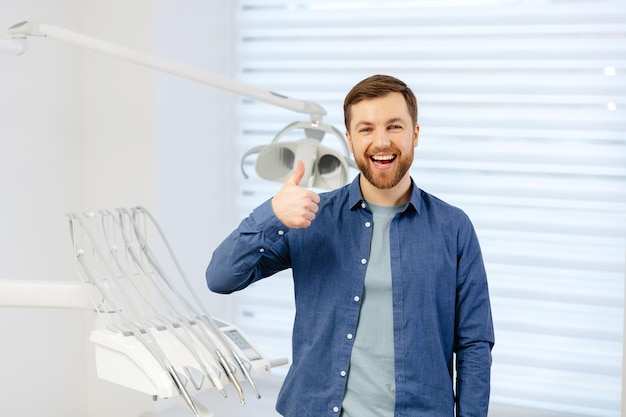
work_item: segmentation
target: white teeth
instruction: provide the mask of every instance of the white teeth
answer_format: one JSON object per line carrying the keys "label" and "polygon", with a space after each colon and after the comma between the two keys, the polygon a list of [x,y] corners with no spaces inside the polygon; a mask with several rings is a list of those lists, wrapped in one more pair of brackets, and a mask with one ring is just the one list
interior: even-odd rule
{"label": "white teeth", "polygon": [[393,155],[383,155],[379,156],[372,156],[372,160],[373,159],[377,161],[381,161],[385,160],[390,161],[388,160],[392,160],[396,157]]}

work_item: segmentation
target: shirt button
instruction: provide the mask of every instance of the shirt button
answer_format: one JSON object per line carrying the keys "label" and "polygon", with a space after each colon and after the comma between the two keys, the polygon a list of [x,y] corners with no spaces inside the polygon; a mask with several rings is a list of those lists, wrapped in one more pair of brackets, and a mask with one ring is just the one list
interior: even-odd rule
{"label": "shirt button", "polygon": [[354,296],[354,298],[353,298],[355,302],[359,302],[360,301],[360,297],[358,296]]}
{"label": "shirt button", "polygon": [[349,340],[353,339],[353,335],[352,333],[348,333],[346,336],[348,340],[349,338]]}
{"label": "shirt button", "polygon": [[278,233],[278,235],[282,236],[282,234],[283,236],[285,232],[283,230],[279,230]]}
{"label": "shirt button", "polygon": [[370,226],[371,228],[371,222],[367,221],[366,223],[365,221],[365,227],[369,228]]}
{"label": "shirt button", "polygon": [[367,259],[364,258],[360,260],[361,264],[365,265],[367,263]]}
{"label": "shirt button", "polygon": [[341,376],[344,377],[348,374],[347,373],[345,370],[342,370],[340,373]]}
{"label": "shirt button", "polygon": [[361,202],[361,206],[362,208],[366,208],[367,206],[365,202]]}
{"label": "shirt button", "polygon": [[338,413],[339,411],[339,407],[335,406],[334,408],[333,406],[333,412]]}
{"label": "shirt button", "polygon": [[260,248],[259,251],[260,253],[264,253],[265,251],[265,249],[264,248]]}

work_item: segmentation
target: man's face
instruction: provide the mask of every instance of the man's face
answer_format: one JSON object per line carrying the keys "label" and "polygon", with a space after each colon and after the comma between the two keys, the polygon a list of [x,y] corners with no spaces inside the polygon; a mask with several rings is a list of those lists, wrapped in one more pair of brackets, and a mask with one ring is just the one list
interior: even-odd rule
{"label": "man's face", "polygon": [[351,106],[351,122],[346,136],[358,168],[369,183],[380,189],[389,189],[395,187],[407,174],[414,159],[414,149],[418,143],[419,126],[414,127],[402,93],[393,92],[383,97],[363,100]]}

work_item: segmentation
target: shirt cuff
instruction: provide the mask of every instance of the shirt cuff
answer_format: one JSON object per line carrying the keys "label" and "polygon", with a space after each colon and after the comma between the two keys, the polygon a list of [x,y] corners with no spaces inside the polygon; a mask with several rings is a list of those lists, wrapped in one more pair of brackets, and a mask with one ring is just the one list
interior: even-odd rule
{"label": "shirt cuff", "polygon": [[267,239],[274,241],[278,240],[288,232],[289,228],[282,223],[276,216],[273,211],[271,203],[271,198],[253,210],[251,217],[254,219],[259,231],[262,231]]}

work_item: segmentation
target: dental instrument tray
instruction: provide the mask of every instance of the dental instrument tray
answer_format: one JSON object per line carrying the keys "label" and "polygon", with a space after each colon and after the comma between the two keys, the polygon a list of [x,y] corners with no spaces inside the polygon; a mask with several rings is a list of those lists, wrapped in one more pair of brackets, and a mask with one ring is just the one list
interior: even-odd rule
{"label": "dental instrument tray", "polygon": [[[157,397],[166,398],[177,397],[179,393],[169,374],[164,371],[160,363],[132,333],[120,333],[103,328],[92,331],[90,339],[95,345],[96,367],[99,378]],[[196,391],[215,387],[210,379],[206,378],[197,357],[179,341],[177,333],[182,331],[180,327],[173,330],[160,326],[149,329],[166,356],[170,359],[173,368],[177,370],[177,375],[183,386]],[[255,378],[270,375],[273,363],[263,356],[241,330],[231,324],[214,319],[221,332],[226,335],[231,348],[239,354],[251,376]],[[219,362],[210,365],[223,386],[230,382],[226,373],[220,369]],[[245,376],[231,364],[231,369],[239,382],[246,382]],[[203,347],[199,346],[205,357],[210,357],[210,352]],[[205,326],[200,322],[191,322],[190,326]]]}
{"label": "dental instrument tray", "polygon": [[237,392],[241,405],[246,403],[242,383],[248,383],[256,397],[260,397],[254,378],[270,375],[272,366],[287,364],[286,359],[269,361],[240,329],[233,325],[213,318],[193,289],[163,232],[153,216],[143,206],[85,213],[68,214],[77,270],[98,315],[99,326],[91,334],[91,340],[95,345],[97,374],[101,378],[159,398],[181,397],[196,416],[211,415],[202,404],[190,395],[193,391],[215,388],[226,398],[225,385],[231,384]]}

